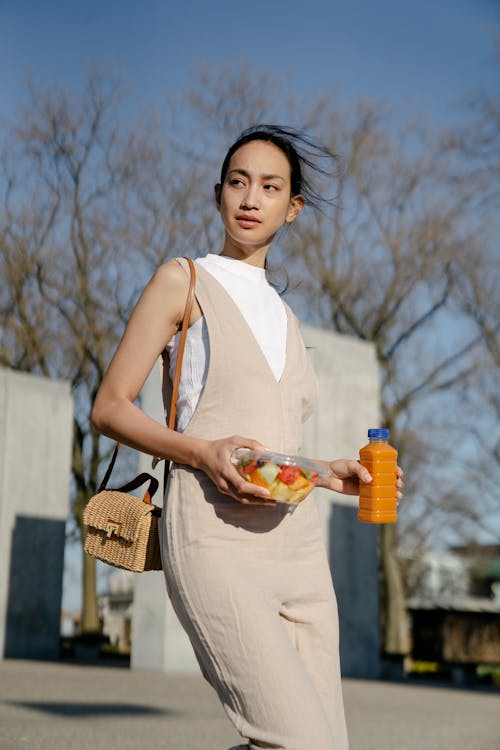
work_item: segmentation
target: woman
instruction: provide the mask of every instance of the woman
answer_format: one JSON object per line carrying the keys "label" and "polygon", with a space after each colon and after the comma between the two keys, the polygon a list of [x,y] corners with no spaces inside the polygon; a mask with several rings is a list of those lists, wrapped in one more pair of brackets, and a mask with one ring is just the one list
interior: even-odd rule
{"label": "woman", "polygon": [[[222,252],[197,260],[196,298],[191,316],[178,401],[177,431],[170,431],[133,404],[158,356],[167,349],[170,373],[175,367],[179,328],[189,287],[189,274],[185,260],[172,260],[157,270],[139,300],[97,395],[92,417],[96,430],[147,453],[172,460],[162,517],[162,557],[168,591],[178,615],[191,640],[203,674],[217,692],[232,723],[252,748],[280,748],[284,750],[344,750],[348,747],[340,680],[336,602],[315,505],[309,498],[291,511],[269,500],[267,490],[245,481],[230,462],[234,449],[267,447],[278,452],[297,453],[300,449],[302,422],[312,409],[317,387],[295,317],[265,279],[265,265],[271,242],[281,228],[294,221],[313,192],[304,177],[303,167],[313,163],[300,152],[299,144],[314,147],[292,131],[272,126],[260,126],[245,131],[227,152],[214,198],[226,232]],[[358,494],[359,481],[370,482],[370,474],[356,461],[336,460],[329,464],[332,475],[321,480],[321,486],[348,494]]]}

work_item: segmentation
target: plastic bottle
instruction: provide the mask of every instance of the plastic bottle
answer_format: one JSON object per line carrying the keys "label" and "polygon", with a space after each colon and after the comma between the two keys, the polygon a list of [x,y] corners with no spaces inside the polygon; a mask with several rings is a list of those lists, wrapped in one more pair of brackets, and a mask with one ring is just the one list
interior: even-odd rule
{"label": "plastic bottle", "polygon": [[389,434],[389,429],[376,428],[368,430],[369,443],[360,450],[360,463],[367,468],[372,477],[372,482],[366,484],[361,482],[360,487],[358,519],[363,522],[374,523],[393,523],[397,521],[396,474],[398,451],[388,444]]}

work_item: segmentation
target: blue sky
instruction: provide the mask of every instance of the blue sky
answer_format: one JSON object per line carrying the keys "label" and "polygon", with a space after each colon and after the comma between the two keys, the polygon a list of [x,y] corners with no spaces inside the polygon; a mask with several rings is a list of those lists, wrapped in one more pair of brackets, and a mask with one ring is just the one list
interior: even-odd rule
{"label": "blue sky", "polygon": [[27,74],[45,85],[65,84],[77,87],[86,67],[112,66],[120,73],[132,92],[132,103],[138,109],[161,106],[169,93],[179,92],[191,83],[196,67],[213,63],[234,66],[243,63],[260,71],[268,70],[284,80],[288,88],[299,97],[315,96],[320,92],[335,92],[345,99],[364,97],[384,99],[398,115],[448,118],[451,107],[463,96],[478,90],[492,90],[498,83],[498,62],[495,66],[494,37],[500,33],[500,3],[496,0],[380,0],[376,2],[356,0],[272,0],[254,0],[250,5],[226,1],[187,0],[180,2],[161,0],[0,0],[0,111],[4,116],[17,106]]}

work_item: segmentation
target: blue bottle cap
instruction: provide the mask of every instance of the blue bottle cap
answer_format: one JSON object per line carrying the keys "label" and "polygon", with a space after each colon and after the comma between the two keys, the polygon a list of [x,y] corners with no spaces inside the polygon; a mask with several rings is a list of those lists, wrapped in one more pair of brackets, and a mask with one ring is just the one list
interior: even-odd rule
{"label": "blue bottle cap", "polygon": [[368,430],[368,438],[377,438],[388,439],[390,434],[390,430],[383,428],[372,428]]}

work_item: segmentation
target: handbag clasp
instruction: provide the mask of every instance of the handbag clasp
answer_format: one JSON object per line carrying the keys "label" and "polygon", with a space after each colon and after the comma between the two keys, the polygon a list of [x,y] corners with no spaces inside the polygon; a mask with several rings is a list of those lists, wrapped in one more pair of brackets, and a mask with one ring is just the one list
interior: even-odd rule
{"label": "handbag clasp", "polygon": [[122,524],[111,519],[108,519],[105,529],[107,537],[110,539],[114,532],[117,536],[121,533],[121,528]]}

